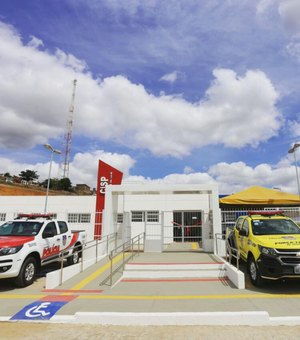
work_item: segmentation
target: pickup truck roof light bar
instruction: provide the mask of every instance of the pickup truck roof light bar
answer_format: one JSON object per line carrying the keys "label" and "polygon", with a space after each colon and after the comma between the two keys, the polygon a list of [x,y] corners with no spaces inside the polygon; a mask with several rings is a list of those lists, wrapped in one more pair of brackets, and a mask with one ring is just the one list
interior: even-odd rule
{"label": "pickup truck roof light bar", "polygon": [[282,216],[284,215],[284,211],[280,210],[274,210],[270,211],[248,211],[248,215],[250,216],[254,215],[269,216],[273,216],[278,215]]}
{"label": "pickup truck roof light bar", "polygon": [[30,214],[20,213],[22,214],[18,214],[18,216],[14,219],[43,219],[41,218],[48,219],[52,219],[54,215],[53,213],[41,214]]}

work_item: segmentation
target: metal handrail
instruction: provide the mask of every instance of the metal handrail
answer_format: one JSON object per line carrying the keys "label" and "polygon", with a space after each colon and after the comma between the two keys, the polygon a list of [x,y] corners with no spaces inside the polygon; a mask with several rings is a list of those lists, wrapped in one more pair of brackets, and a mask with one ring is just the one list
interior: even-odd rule
{"label": "metal handrail", "polygon": [[239,269],[240,251],[237,249],[233,247],[229,244],[228,240],[226,240],[226,261],[228,261],[231,265],[232,258],[236,258],[237,266],[237,270],[239,270]]}
{"label": "metal handrail", "polygon": [[[138,244],[137,245],[137,252],[138,256],[141,251],[141,241],[146,239],[145,238],[145,232],[143,232],[132,238],[114,249],[109,253],[110,267],[110,273],[108,277],[104,280],[102,282],[100,285],[102,285],[109,281],[109,285],[112,286],[112,280],[113,276],[121,267],[124,272],[125,264],[125,252],[131,252],[131,254],[128,260],[133,258],[134,254],[134,245]],[[122,264],[115,269],[113,271],[113,261],[117,256],[121,255],[122,253]]]}
{"label": "metal handrail", "polygon": [[[79,246],[74,246],[72,250],[76,249],[80,250],[78,251],[80,259],[81,267],[80,271],[83,272],[84,254],[87,250],[96,247],[95,252],[96,250],[95,257],[95,263],[99,262],[98,261],[98,248],[102,243],[106,243],[106,254],[110,253],[109,252],[109,246],[112,240],[114,241],[114,246],[116,249],[117,243],[117,232],[103,236],[101,236],[101,241],[97,238],[93,240],[89,241],[84,244],[78,245]],[[57,254],[49,258],[53,257],[53,259],[49,261],[48,262],[49,257],[47,260],[47,264],[48,264],[60,261],[60,281],[59,285],[62,285],[63,276],[64,260],[65,260],[73,255],[71,252],[71,254],[67,254],[65,253],[69,250],[63,249],[65,250],[62,250]]]}
{"label": "metal handrail", "polygon": [[225,241],[226,257],[226,261],[230,263],[231,265],[232,258],[236,258],[237,264],[237,269],[239,270],[240,251],[237,249],[231,246],[223,233],[217,233],[215,234],[216,246],[216,254],[218,254],[218,240],[223,240]]}
{"label": "metal handrail", "polygon": [[216,252],[216,254],[220,254],[218,252],[218,240],[224,240],[224,235],[221,233],[215,233],[215,240],[216,248],[215,246]]}

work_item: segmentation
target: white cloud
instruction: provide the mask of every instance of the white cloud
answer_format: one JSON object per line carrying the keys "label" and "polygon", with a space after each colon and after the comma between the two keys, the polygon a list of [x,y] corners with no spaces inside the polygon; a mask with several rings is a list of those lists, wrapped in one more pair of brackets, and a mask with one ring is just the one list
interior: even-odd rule
{"label": "white cloud", "polygon": [[261,14],[265,13],[266,10],[273,4],[274,4],[274,0],[260,0],[256,6],[257,14]]}
{"label": "white cloud", "polygon": [[216,183],[219,187],[219,193],[224,194],[231,194],[245,189],[251,186],[258,185],[270,188],[280,188],[281,191],[297,194],[297,183],[295,169],[292,159],[285,158],[277,164],[273,166],[266,164],[260,164],[255,167],[251,167],[243,162],[227,163],[224,162],[211,166],[207,173],[177,174],[172,174],[160,179],[145,178],[141,176],[130,176],[125,180],[130,182],[164,184],[201,184]]}
{"label": "white cloud", "polygon": [[[39,176],[38,181],[42,182],[43,181],[48,178],[49,170],[49,162],[45,163],[40,163],[32,164],[24,162],[20,163],[5,157],[0,157],[0,173],[4,173],[9,172],[11,176],[15,175],[18,176],[21,171],[27,170],[27,169],[36,171]],[[51,178],[58,177],[59,171],[59,163],[54,160],[53,159],[51,173]]]}
{"label": "white cloud", "polygon": [[300,4],[299,0],[285,0],[280,2],[278,9],[278,11],[282,19],[285,26],[293,31],[300,33]]}
{"label": "white cloud", "polygon": [[300,140],[300,121],[289,121],[288,124],[288,129],[291,134],[291,136],[298,140],[299,138]]}
{"label": "white cloud", "polygon": [[73,69],[78,72],[82,72],[86,70],[87,70],[87,64],[83,61],[78,59],[74,56],[73,55],[64,53],[62,50],[58,49],[57,49],[55,53],[55,55],[57,59],[58,62],[62,64],[62,66],[69,66]]}
{"label": "white cloud", "polygon": [[113,140],[131,148],[149,149],[155,155],[170,155],[179,157],[189,154],[192,149],[210,144],[221,144],[232,147],[254,146],[277,134],[281,124],[281,117],[275,106],[278,95],[271,82],[263,71],[253,70],[247,71],[244,76],[238,76],[233,70],[217,69],[213,72],[215,79],[206,92],[205,98],[197,103],[191,103],[175,95],[165,95],[155,96],[147,92],[142,84],[134,84],[122,76],[109,77],[102,80],[92,78],[91,74],[85,72],[86,64],[78,59],[59,50],[53,56],[46,51],[36,50],[36,44],[24,46],[16,32],[8,26],[0,23],[0,147],[7,148],[30,147],[47,142],[49,138],[60,138],[65,129],[67,114],[71,98],[72,80],[77,79],[74,120],[74,133],[98,140]]}
{"label": "white cloud", "polygon": [[253,168],[247,165],[243,162],[227,163],[219,163],[211,167],[208,172],[219,184],[219,189],[221,193],[228,194],[239,191],[251,186],[256,185],[264,186],[269,188],[276,187],[284,191],[292,193],[297,193],[297,186],[295,172],[295,168],[287,158],[285,160],[274,166],[267,164],[260,164]]}
{"label": "white cloud", "polygon": [[43,41],[34,36],[30,36],[31,40],[28,42],[28,46],[32,47],[36,49],[38,49],[40,47],[44,46],[43,42],[41,42]]}
{"label": "white cloud", "polygon": [[183,170],[184,174],[190,174],[194,172],[194,169],[193,168],[189,166],[185,166],[184,171]]}
{"label": "white cloud", "polygon": [[[277,165],[260,164],[255,167],[251,167],[243,162],[228,163],[222,162],[214,165],[209,168],[208,172],[178,173],[174,173],[158,179],[146,178],[142,176],[133,176],[129,174],[136,161],[128,155],[124,154],[108,153],[101,150],[96,151],[76,154],[73,161],[70,164],[70,178],[73,185],[83,183],[88,184],[91,188],[96,187],[96,183],[98,164],[98,160],[102,160],[115,167],[124,173],[123,183],[129,183],[178,184],[218,184],[220,194],[230,194],[247,188],[254,185],[258,185],[271,188],[274,187],[279,188],[283,191],[297,194],[297,185],[295,167],[293,156],[285,157]],[[47,180],[49,168],[49,162],[33,164],[16,162],[4,157],[0,158],[0,173],[4,173],[8,171],[13,175],[17,175],[23,170],[29,169],[37,171],[40,176],[39,181]],[[51,177],[58,177],[59,171],[59,166],[56,160],[52,164],[52,170]]]}
{"label": "white cloud", "polygon": [[[96,186],[98,166],[98,161],[101,160],[109,164],[123,172],[124,178],[128,177],[130,169],[134,166],[135,162],[129,155],[106,152],[102,150],[97,150],[91,152],[81,153],[77,153],[74,157],[73,161],[70,164],[70,179],[73,185],[82,183],[87,184],[92,188]],[[38,181],[42,181],[48,178],[49,170],[49,162],[32,164],[26,163],[19,163],[4,157],[0,157],[0,173],[4,173],[8,172],[12,175],[17,175],[22,171],[28,169],[36,171],[40,177]],[[51,178],[60,178],[61,172],[58,159],[53,159],[51,174]]]}
{"label": "white cloud", "polygon": [[286,50],[288,54],[294,58],[300,63],[300,42],[295,41],[291,41],[286,47]]}
{"label": "white cloud", "polygon": [[[218,69],[214,71],[215,80],[207,91],[205,100],[198,103],[190,103],[177,96],[164,96],[156,97],[148,93],[142,85],[135,85],[125,78],[120,76],[107,78],[100,84],[100,88],[88,91],[79,111],[85,112],[85,116],[80,117],[78,123],[83,133],[96,137],[100,135],[106,139],[114,139],[132,148],[146,148],[156,155],[165,155],[180,156],[189,154],[191,148],[221,143],[227,146],[236,147],[242,147],[246,145],[255,145],[275,135],[280,127],[280,115],[275,106],[278,95],[270,81],[262,71],[248,71],[244,77],[239,77],[231,70]],[[95,109],[101,106],[101,112]],[[252,132],[245,134],[245,129]],[[256,124],[259,119],[260,124]]]}
{"label": "white cloud", "polygon": [[92,187],[96,187],[96,182],[98,167],[98,160],[101,160],[109,164],[119,170],[123,172],[124,178],[128,177],[130,169],[134,166],[135,162],[129,155],[105,152],[102,150],[98,150],[93,152],[79,153],[76,154],[73,160],[70,164],[70,174],[72,182],[79,184],[80,183],[84,183],[89,185]]}
{"label": "white cloud", "polygon": [[177,71],[173,71],[173,72],[166,74],[160,78],[160,81],[163,81],[168,82],[172,84],[180,78],[184,77],[184,74],[181,72]]}

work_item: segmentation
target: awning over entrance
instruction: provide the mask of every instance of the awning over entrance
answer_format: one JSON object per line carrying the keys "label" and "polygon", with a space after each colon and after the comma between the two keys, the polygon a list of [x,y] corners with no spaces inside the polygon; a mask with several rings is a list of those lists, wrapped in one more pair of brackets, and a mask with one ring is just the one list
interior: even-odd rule
{"label": "awning over entrance", "polygon": [[272,205],[276,206],[289,205],[300,206],[300,200],[298,195],[291,194],[272,189],[270,189],[258,186],[254,186],[245,190],[229,196],[224,197],[219,200],[221,204],[236,205]]}

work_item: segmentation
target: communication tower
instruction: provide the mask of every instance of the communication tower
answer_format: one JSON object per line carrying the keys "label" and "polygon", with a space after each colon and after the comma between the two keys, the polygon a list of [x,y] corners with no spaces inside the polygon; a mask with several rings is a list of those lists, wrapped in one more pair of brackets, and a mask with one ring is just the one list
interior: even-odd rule
{"label": "communication tower", "polygon": [[71,102],[68,114],[67,126],[67,130],[65,136],[65,150],[64,154],[63,173],[63,178],[65,178],[69,177],[69,167],[70,157],[72,138],[73,118],[74,109],[75,95],[76,85],[77,81],[75,78],[73,81],[73,88]]}

